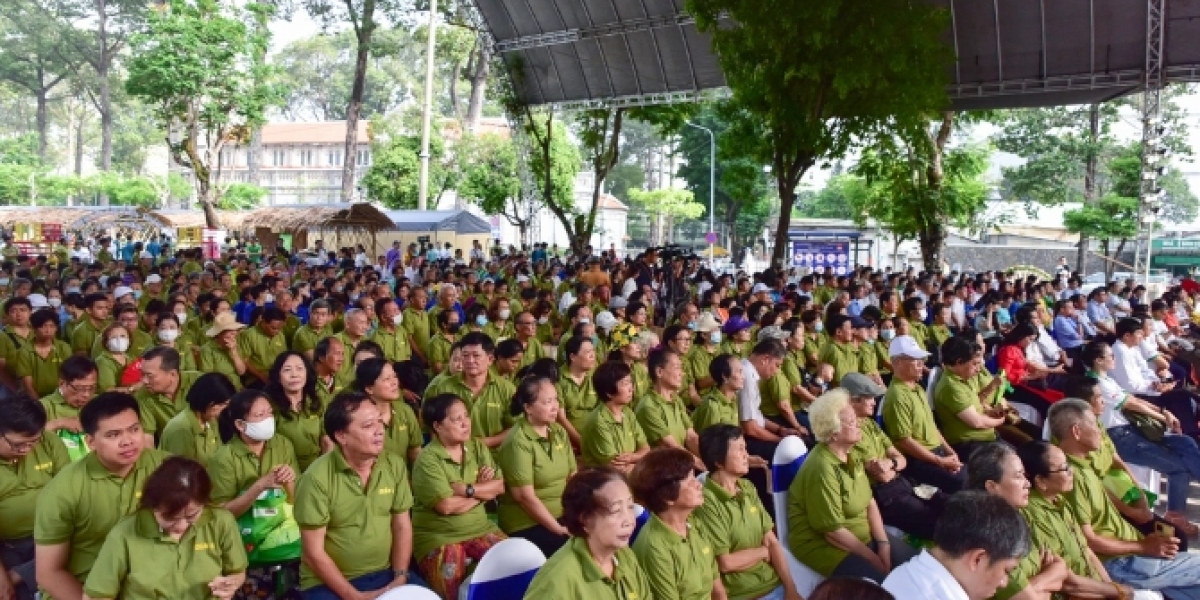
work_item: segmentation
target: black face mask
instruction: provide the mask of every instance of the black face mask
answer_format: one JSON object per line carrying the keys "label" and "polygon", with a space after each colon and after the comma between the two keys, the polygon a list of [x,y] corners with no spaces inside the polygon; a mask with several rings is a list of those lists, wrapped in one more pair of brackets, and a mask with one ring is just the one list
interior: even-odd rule
{"label": "black face mask", "polygon": [[447,331],[451,334],[456,334],[460,331],[461,327],[461,323],[454,323],[447,326]]}

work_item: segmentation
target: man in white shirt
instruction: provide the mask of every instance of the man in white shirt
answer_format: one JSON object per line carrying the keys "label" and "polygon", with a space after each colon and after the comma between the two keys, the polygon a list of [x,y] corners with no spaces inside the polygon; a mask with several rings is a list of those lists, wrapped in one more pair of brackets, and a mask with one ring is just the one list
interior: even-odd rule
{"label": "man in white shirt", "polygon": [[761,410],[761,395],[759,389],[759,381],[773,377],[779,370],[786,355],[786,349],[778,339],[768,339],[757,343],[752,350],[751,357],[741,360],[741,367],[744,380],[742,387],[738,392],[738,398],[740,421],[748,451],[753,455],[769,461],[773,458],[775,446],[785,437],[792,435],[800,435],[798,431],[783,427],[765,418]]}
{"label": "man in white shirt", "polygon": [[986,600],[1007,584],[1009,574],[1026,554],[1032,551],[1028,526],[1019,512],[1002,498],[979,491],[967,490],[952,495],[936,527],[933,548],[925,550],[917,557],[895,568],[881,586],[897,599],[946,600]]}
{"label": "man in white shirt", "polygon": [[1134,318],[1126,318],[1117,322],[1116,329],[1118,339],[1112,348],[1115,364],[1110,375],[1125,392],[1145,398],[1153,404],[1170,412],[1181,422],[1181,433],[1194,438],[1200,437],[1193,393],[1177,388],[1179,382],[1163,382],[1149,366],[1142,354],[1140,344],[1144,338],[1141,322]]}

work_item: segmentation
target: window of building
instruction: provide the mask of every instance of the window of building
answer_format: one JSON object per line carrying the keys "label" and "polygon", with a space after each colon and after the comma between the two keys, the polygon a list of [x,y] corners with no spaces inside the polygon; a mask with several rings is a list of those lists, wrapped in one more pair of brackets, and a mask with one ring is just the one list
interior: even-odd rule
{"label": "window of building", "polygon": [[285,150],[273,150],[272,153],[272,166],[283,166],[285,163]]}
{"label": "window of building", "polygon": [[356,165],[363,166],[369,166],[370,164],[371,154],[369,150],[358,150],[356,158]]}
{"label": "window of building", "polygon": [[314,152],[310,149],[300,150],[300,166],[311,166],[315,164],[314,157]]}
{"label": "window of building", "polygon": [[333,166],[342,166],[343,162],[343,151],[339,149],[340,150],[330,150],[327,157],[328,159],[328,165]]}

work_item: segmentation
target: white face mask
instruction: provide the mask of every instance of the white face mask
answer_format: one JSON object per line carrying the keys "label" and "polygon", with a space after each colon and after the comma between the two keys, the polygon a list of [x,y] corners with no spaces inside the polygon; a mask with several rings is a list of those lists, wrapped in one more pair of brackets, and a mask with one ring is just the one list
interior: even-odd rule
{"label": "white face mask", "polygon": [[578,323],[581,324],[586,324],[590,323],[590,318],[585,317],[583,318],[578,319]]}
{"label": "white face mask", "polygon": [[178,338],[180,333],[179,330],[159,330],[157,335],[161,341],[169,343],[174,342]]}
{"label": "white face mask", "polygon": [[175,313],[176,318],[181,326],[185,324],[188,316],[186,312],[182,313]]}
{"label": "white face mask", "polygon": [[541,325],[548,323],[549,319],[546,315],[542,317],[538,318],[538,324]]}
{"label": "white face mask", "polygon": [[128,350],[131,341],[127,338],[112,338],[107,342],[107,346],[110,351],[122,353]]}
{"label": "white face mask", "polygon": [[919,313],[919,320],[923,322],[927,320],[928,318],[928,311],[925,309],[921,309]]}
{"label": "white face mask", "polygon": [[397,314],[392,317],[392,321],[393,325],[398,326],[402,324],[403,318],[402,314]]}
{"label": "white face mask", "polygon": [[275,300],[274,295],[268,292],[265,296],[265,303],[273,303]]}
{"label": "white face mask", "polygon": [[884,329],[880,331],[880,338],[885,341],[891,341],[895,336],[895,329]]}
{"label": "white face mask", "polygon": [[47,300],[50,307],[57,308],[61,306],[62,301],[60,298],[56,298],[52,297]]}
{"label": "white face mask", "polygon": [[275,421],[274,417],[268,417],[262,421],[256,422],[246,422],[244,431],[245,435],[253,440],[265,442],[273,438],[275,431]]}
{"label": "white face mask", "polygon": [[498,315],[501,320],[508,320],[511,314],[511,311],[507,309],[498,311]]}

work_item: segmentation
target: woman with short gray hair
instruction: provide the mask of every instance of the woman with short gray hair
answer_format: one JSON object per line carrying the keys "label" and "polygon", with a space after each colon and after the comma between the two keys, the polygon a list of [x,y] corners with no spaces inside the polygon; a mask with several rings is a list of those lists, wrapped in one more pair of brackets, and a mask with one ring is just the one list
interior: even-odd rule
{"label": "woman with short gray hair", "polygon": [[861,437],[858,420],[846,390],[838,388],[818,397],[809,408],[811,429],[818,443],[809,454],[789,489],[788,512],[788,544],[795,557],[825,577],[859,577],[881,582],[892,569],[916,554],[903,540],[888,535],[873,497],[869,479],[861,462],[851,459],[851,451]]}

